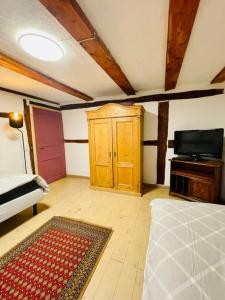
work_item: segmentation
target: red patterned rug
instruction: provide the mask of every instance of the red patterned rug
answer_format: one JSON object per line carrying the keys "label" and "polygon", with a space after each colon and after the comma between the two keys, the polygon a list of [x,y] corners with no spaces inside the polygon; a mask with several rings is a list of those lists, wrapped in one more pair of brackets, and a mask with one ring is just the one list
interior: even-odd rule
{"label": "red patterned rug", "polygon": [[57,300],[62,299],[71,300],[79,299],[83,293],[88,282],[112,232],[111,229],[101,227],[74,220],[61,217],[54,217],[31,235],[3,256],[0,261],[0,299],[3,300],[41,300]]}

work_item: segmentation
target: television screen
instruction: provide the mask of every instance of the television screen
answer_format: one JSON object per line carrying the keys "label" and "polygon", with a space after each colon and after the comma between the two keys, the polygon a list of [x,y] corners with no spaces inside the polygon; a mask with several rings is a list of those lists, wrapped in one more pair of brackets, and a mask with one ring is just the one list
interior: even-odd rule
{"label": "television screen", "polygon": [[222,158],[223,149],[224,129],[220,128],[221,129],[203,130],[195,130],[179,131],[175,131],[174,144],[174,153],[177,154],[193,156],[204,156],[209,157]]}

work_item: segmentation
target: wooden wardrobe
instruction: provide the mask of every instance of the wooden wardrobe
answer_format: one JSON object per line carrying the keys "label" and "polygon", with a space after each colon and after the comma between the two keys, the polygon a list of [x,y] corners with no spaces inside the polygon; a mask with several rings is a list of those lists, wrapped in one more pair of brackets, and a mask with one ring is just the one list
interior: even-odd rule
{"label": "wooden wardrobe", "polygon": [[143,118],[144,108],[141,106],[125,106],[117,104],[108,104],[94,111],[87,111],[89,134],[90,168],[91,178],[91,188],[115,191],[137,195],[141,195],[142,181],[142,138]]}

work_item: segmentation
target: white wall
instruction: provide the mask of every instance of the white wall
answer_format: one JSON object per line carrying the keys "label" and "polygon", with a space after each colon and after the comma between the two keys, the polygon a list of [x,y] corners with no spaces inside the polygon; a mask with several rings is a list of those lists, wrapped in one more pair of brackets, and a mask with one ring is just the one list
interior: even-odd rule
{"label": "white wall", "polygon": [[[145,103],[141,104],[143,105],[145,109],[144,120],[144,140],[157,140],[158,122],[158,102],[153,102],[149,103]],[[156,183],[157,177],[157,147],[153,146],[147,146],[143,147],[143,181],[146,183]]]}
{"label": "white wall", "polygon": [[[65,144],[66,166],[67,174],[71,175],[90,176],[89,167],[89,151],[88,144],[83,144],[67,143]],[[68,110],[62,112],[63,123],[64,133],[64,139],[88,139],[88,126],[85,112],[89,109],[77,109],[75,110]]]}
{"label": "white wall", "polygon": [[[21,134],[16,129],[12,128],[8,125],[8,118],[0,118],[0,172],[14,172],[25,173],[24,165],[23,150]],[[0,91],[0,112],[18,112],[23,114],[23,97],[8,93]],[[25,127],[25,123],[22,129],[24,133],[25,143],[26,157],[28,169],[29,173],[31,169],[30,165],[29,148],[27,141],[27,136]]]}
{"label": "white wall", "polygon": [[[175,130],[201,129],[220,128],[225,128],[225,95],[216,95],[218,96],[187,100],[178,100],[170,101],[169,114],[169,118],[168,139],[173,139]],[[89,169],[89,159],[88,144],[68,144],[65,145],[66,151],[66,156],[67,174],[86,176],[90,176]],[[88,139],[88,132],[86,115],[85,111],[98,109],[96,108],[92,108],[90,109],[84,109],[68,110],[62,112],[63,118],[64,131],[65,139]],[[142,103],[145,109],[144,126],[144,140],[157,140],[158,116],[158,102],[151,102],[149,103]],[[145,146],[143,150],[144,161],[143,168],[144,182],[155,184],[156,182],[157,170],[157,147],[151,146]],[[168,148],[166,160],[166,172],[165,185],[169,185],[170,167],[169,159],[174,156],[174,150]],[[224,199],[225,197],[225,176],[223,178],[222,193]],[[223,160],[225,160],[225,149],[224,152],[224,156]],[[225,174],[225,167],[223,173]]]}

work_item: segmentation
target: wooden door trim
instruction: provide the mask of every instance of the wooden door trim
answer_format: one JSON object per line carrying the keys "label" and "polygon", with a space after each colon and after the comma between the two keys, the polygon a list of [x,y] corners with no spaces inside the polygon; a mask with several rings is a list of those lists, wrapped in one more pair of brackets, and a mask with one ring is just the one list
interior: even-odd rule
{"label": "wooden door trim", "polygon": [[35,132],[34,123],[33,108],[35,107],[34,105],[30,105],[30,113],[31,127],[32,139],[33,149],[34,163],[35,173],[38,174],[39,174],[38,166],[37,155],[37,148]]}
{"label": "wooden door trim", "polygon": [[40,105],[36,104],[30,104],[30,107],[34,108],[32,107],[40,109],[45,110],[56,112],[61,114],[61,111],[57,110],[53,108],[44,107]]}
{"label": "wooden door trim", "polygon": [[30,114],[31,108],[25,99],[23,99],[23,106],[24,120],[26,129],[27,137],[28,147],[29,145],[30,162],[32,173],[35,174],[35,168],[34,155],[34,151],[33,146],[34,148],[33,141],[33,137],[31,125],[31,112]]}

